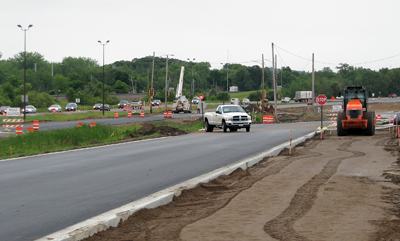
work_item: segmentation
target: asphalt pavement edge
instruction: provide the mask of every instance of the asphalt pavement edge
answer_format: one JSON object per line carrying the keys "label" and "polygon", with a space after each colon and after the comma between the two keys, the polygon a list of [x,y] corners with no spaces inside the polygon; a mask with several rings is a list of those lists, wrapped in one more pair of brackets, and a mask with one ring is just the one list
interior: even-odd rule
{"label": "asphalt pavement edge", "polygon": [[[283,149],[291,147],[289,141],[263,152],[233,164],[223,167],[202,175],[183,182],[165,189],[115,209],[109,211],[51,234],[38,239],[35,241],[78,241],[90,237],[96,233],[107,229],[111,227],[117,227],[120,222],[125,220],[135,212],[143,208],[153,208],[167,204],[172,201],[174,196],[179,196],[183,190],[193,188],[200,183],[206,183],[222,175],[228,175],[238,168],[245,170],[261,161],[264,157],[277,156]],[[313,137],[317,133],[315,131],[301,137],[292,140],[292,148],[301,143]]]}

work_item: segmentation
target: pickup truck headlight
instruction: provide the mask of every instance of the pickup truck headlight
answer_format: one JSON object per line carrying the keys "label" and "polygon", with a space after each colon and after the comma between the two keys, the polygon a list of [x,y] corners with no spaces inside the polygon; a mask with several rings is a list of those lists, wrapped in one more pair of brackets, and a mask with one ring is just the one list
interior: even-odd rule
{"label": "pickup truck headlight", "polygon": [[225,120],[228,121],[232,121],[232,117],[226,117]]}

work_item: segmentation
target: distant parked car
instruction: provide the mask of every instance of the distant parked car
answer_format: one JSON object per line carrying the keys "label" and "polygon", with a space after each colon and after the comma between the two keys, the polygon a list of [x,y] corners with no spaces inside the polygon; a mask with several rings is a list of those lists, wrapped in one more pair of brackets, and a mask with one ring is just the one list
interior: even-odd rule
{"label": "distant parked car", "polygon": [[24,109],[22,109],[22,113],[25,113],[23,112],[28,113],[36,113],[36,108],[32,105],[28,105],[25,107],[25,111]]}
{"label": "distant parked car", "polygon": [[290,97],[284,97],[281,99],[281,103],[289,103],[291,99]]}
{"label": "distant parked car", "polygon": [[336,98],[337,100],[341,100],[345,97],[341,96],[337,96]]}
{"label": "distant parked car", "polygon": [[245,98],[242,100],[242,104],[245,105],[249,105],[251,103],[249,99]]}
{"label": "distant parked car", "polygon": [[161,105],[161,101],[156,99],[157,100],[155,100],[152,102],[152,106],[160,106]]}
{"label": "distant parked car", "polygon": [[231,98],[230,102],[231,104],[235,104],[236,100],[238,104],[239,103],[239,99],[237,98]]}
{"label": "distant parked car", "polygon": [[132,109],[142,109],[142,101],[132,101],[131,104]]}
{"label": "distant parked car", "polygon": [[123,109],[123,108],[128,106],[129,104],[129,102],[125,100],[123,100],[119,102],[118,105],[118,109]]}
{"label": "distant parked car", "polygon": [[192,104],[197,104],[201,101],[199,97],[193,97],[192,102]]}
{"label": "distant parked car", "polygon": [[101,108],[102,104],[103,103],[97,103],[93,106],[93,110],[99,110]]}
{"label": "distant parked car", "polygon": [[53,104],[55,105],[52,105],[48,108],[49,112],[53,112],[54,109],[56,112],[62,112],[62,107],[59,105]]}
{"label": "distant parked car", "polygon": [[7,113],[7,109],[11,107],[9,106],[1,106],[0,109],[0,114],[3,115]]}
{"label": "distant parked car", "polygon": [[[104,111],[110,111],[110,106],[108,104],[104,104]],[[102,103],[99,109],[101,112],[103,110],[103,106]]]}
{"label": "distant parked car", "polygon": [[312,105],[312,101],[310,99],[308,102],[307,100],[307,105]]}
{"label": "distant parked car", "polygon": [[389,94],[389,98],[397,98],[397,95],[393,93],[391,94]]}
{"label": "distant parked car", "polygon": [[76,103],[68,103],[65,108],[65,109],[68,113],[70,111],[74,111],[74,112],[78,110],[78,107]]}

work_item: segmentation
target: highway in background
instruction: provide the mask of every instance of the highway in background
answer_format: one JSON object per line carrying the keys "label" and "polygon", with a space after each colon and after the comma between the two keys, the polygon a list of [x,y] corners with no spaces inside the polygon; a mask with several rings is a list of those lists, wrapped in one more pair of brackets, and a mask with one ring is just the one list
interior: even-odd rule
{"label": "highway in background", "polygon": [[221,129],[210,133],[198,132],[180,136],[133,142],[26,157],[0,161],[0,236],[2,240],[31,240],[42,237],[64,228],[146,196],[171,186],[257,154],[288,141],[292,129],[294,139],[314,131],[320,122],[309,122],[274,125],[254,125],[249,133],[242,130],[224,133]]}

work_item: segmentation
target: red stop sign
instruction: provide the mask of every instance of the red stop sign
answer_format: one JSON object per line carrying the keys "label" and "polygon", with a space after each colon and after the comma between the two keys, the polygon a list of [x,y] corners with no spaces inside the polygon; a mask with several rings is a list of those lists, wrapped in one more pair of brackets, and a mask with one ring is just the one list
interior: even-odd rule
{"label": "red stop sign", "polygon": [[325,95],[321,94],[316,98],[316,102],[320,105],[322,105],[326,104],[327,100],[327,97]]}

